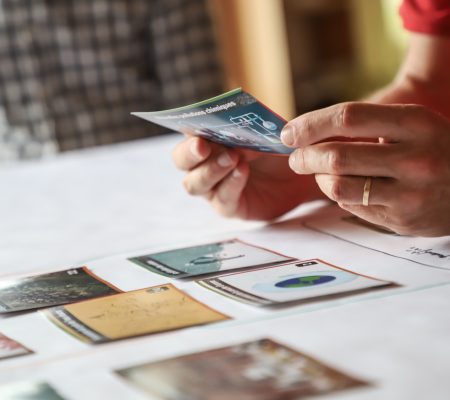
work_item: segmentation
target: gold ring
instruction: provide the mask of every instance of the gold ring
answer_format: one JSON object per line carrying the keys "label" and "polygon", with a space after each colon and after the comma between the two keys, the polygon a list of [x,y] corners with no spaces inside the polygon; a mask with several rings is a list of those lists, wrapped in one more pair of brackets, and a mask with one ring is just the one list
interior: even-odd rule
{"label": "gold ring", "polygon": [[363,206],[367,206],[369,205],[370,189],[371,191],[372,182],[372,178],[370,177],[366,177],[363,192],[363,197],[362,202]]}

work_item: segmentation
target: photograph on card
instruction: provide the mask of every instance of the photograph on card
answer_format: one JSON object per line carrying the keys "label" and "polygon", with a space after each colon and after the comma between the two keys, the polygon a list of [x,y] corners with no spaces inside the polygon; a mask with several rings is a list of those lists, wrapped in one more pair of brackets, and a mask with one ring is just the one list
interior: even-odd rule
{"label": "photograph on card", "polygon": [[108,283],[100,279],[85,267],[80,267],[51,273],[5,280],[0,281],[0,313],[8,313],[48,307],[70,303],[92,298],[106,296],[119,293],[120,290]]}
{"label": "photograph on card", "polygon": [[16,341],[0,333],[0,360],[21,356],[22,356],[34,353],[32,351]]}
{"label": "photograph on card", "polygon": [[64,398],[52,387],[46,382],[20,381],[0,386],[0,399],[5,400],[64,400]]}
{"label": "photograph on card", "polygon": [[168,400],[190,399],[205,400],[241,399],[252,400],[299,399],[308,396],[320,395],[362,386],[368,384],[330,367],[298,351],[269,339],[263,339],[255,341],[136,366],[117,371],[121,377],[147,395]]}
{"label": "photograph on card", "polygon": [[95,344],[178,329],[186,327],[222,321],[228,319],[227,316],[207,306],[191,297],[171,284],[166,284],[105,297],[48,309],[42,312],[51,321],[66,332],[85,342]]}
{"label": "photograph on card", "polygon": [[201,102],[170,110],[150,112],[133,112],[132,114],[143,119],[175,131],[194,136],[198,136],[231,148],[241,148],[265,153],[284,154],[289,154],[294,150],[282,144],[280,137],[281,131],[286,121],[251,95],[240,88],[231,91]]}
{"label": "photograph on card", "polygon": [[348,294],[366,290],[394,285],[392,282],[382,280],[359,274],[333,265],[318,259],[314,259],[282,265],[229,274],[197,281],[200,285],[224,295],[243,302],[259,306],[272,306],[281,304],[308,301],[325,297]]}
{"label": "photograph on card", "polygon": [[237,239],[232,239],[213,243],[181,248],[130,258],[129,260],[145,268],[150,271],[169,277],[182,278],[192,277],[202,275],[219,273],[225,271],[285,263],[295,259],[263,248],[246,243]]}

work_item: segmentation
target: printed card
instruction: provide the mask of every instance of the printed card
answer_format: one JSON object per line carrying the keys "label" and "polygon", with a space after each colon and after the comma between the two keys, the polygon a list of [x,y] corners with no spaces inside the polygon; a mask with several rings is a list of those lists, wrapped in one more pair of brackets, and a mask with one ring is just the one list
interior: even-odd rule
{"label": "printed card", "polygon": [[324,394],[365,385],[366,383],[329,367],[318,361],[293,349],[268,339],[256,341],[227,347],[137,366],[118,371],[119,375],[148,395],[169,400],[189,399],[206,400],[238,399],[254,400],[295,399]]}
{"label": "printed card", "polygon": [[0,398],[3,400],[64,400],[50,385],[44,382],[16,382],[1,386],[0,387]]}
{"label": "printed card", "polygon": [[332,295],[336,295],[391,285],[391,282],[376,279],[334,266],[318,259],[254,270],[230,274],[214,278],[204,279],[197,282],[203,286],[240,301],[259,306],[268,306],[286,303],[310,300]]}
{"label": "printed card", "polygon": [[0,333],[0,360],[30,354],[33,352],[14,340]]}
{"label": "printed card", "polygon": [[192,298],[171,284],[167,284],[82,302],[64,306],[51,308],[43,311],[46,316],[59,327],[81,340],[91,343],[99,343],[177,329],[185,327],[221,321],[229,318]]}
{"label": "printed card", "polygon": [[131,258],[129,260],[153,272],[169,277],[183,278],[246,268],[285,263],[294,259],[256,246],[245,243],[237,239],[231,240],[172,250]]}
{"label": "printed card", "polygon": [[0,313],[7,313],[42,308],[69,303],[91,298],[105,296],[118,293],[120,290],[101,280],[85,267],[81,267],[57,272],[15,279],[0,281]]}
{"label": "printed card", "polygon": [[267,153],[284,154],[289,154],[294,150],[283,145],[280,139],[281,130],[286,123],[284,119],[265,106],[251,95],[239,88],[201,102],[170,110],[151,112],[133,112],[132,114],[148,121],[181,133],[203,137],[211,141],[233,148],[240,148]]}

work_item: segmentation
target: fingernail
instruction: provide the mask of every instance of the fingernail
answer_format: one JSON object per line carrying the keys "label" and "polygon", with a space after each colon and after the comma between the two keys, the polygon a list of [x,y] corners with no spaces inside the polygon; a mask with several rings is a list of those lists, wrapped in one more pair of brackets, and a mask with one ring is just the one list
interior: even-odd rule
{"label": "fingernail", "polygon": [[238,168],[235,168],[232,173],[232,177],[234,178],[238,178],[242,176],[241,170],[240,172]]}
{"label": "fingernail", "polygon": [[222,152],[224,153],[221,153],[217,160],[218,165],[224,168],[228,167],[232,165],[232,160],[231,158],[227,152]]}
{"label": "fingernail", "polygon": [[189,148],[191,152],[191,153],[197,160],[201,160],[203,157],[199,151],[198,146],[198,141],[194,139],[192,139]]}
{"label": "fingernail", "polygon": [[284,144],[289,146],[294,144],[294,129],[292,126],[288,125],[287,125],[282,129],[281,134],[281,139]]}

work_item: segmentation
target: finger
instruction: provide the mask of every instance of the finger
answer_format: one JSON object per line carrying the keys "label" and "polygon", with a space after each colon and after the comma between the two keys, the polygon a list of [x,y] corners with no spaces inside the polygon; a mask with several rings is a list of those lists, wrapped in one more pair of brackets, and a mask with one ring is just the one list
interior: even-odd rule
{"label": "finger", "polygon": [[[325,195],[338,203],[348,205],[362,205],[364,189],[366,181],[366,177],[339,176],[324,174],[317,174],[315,177],[318,185]],[[395,195],[399,190],[397,181],[389,178],[372,178],[372,182],[368,201],[371,206],[376,205],[392,206],[396,204],[400,197]]]}
{"label": "finger", "polygon": [[309,146],[295,150],[289,157],[289,164],[292,170],[299,174],[306,174],[319,173],[340,175],[373,176],[393,177],[397,175],[402,168],[394,168],[399,163],[399,148],[400,144],[359,143],[328,142]]}
{"label": "finger", "polygon": [[408,105],[384,105],[356,102],[338,104],[330,107],[304,114],[287,123],[281,134],[281,139],[285,145],[293,147],[304,147],[330,138],[342,136],[350,138],[365,138],[376,139],[380,137],[386,138],[390,142],[399,142],[407,140],[414,140],[416,136],[409,133],[418,131],[417,120],[424,112],[418,112],[420,106]]}
{"label": "finger", "polygon": [[186,171],[190,170],[208,158],[212,151],[212,145],[205,140],[197,137],[190,137],[178,144],[173,151],[172,156],[174,162],[177,168]]}
{"label": "finger", "polygon": [[203,195],[207,193],[235,168],[239,160],[238,154],[234,151],[227,149],[216,155],[212,156],[206,161],[197,167],[191,170],[186,176],[183,183],[187,192],[192,195]]}
{"label": "finger", "polygon": [[247,162],[240,162],[237,166],[214,190],[210,199],[212,205],[219,213],[225,216],[244,216],[246,205],[241,200],[242,193],[248,180],[249,174],[249,168]]}

